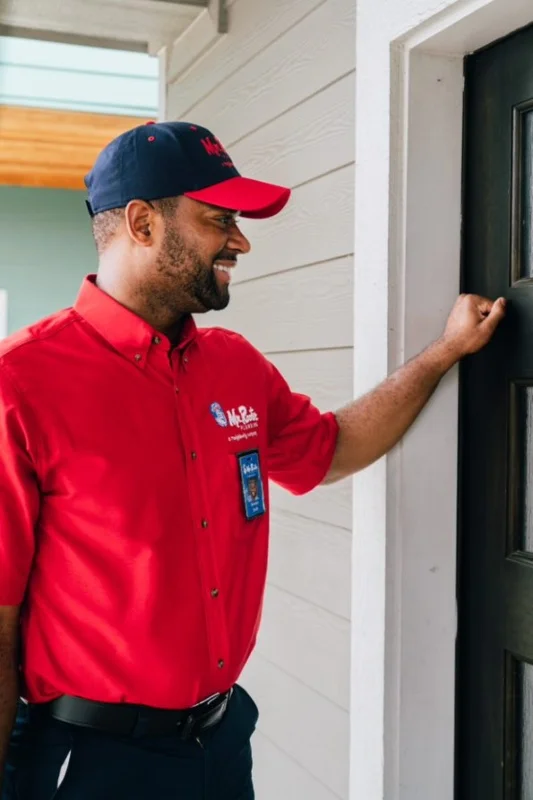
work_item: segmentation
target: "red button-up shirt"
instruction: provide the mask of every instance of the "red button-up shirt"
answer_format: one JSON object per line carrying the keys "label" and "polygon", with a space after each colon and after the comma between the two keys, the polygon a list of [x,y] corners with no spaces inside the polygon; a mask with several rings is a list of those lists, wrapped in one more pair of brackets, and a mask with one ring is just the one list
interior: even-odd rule
{"label": "red button-up shirt", "polygon": [[[104,702],[126,702],[166,708],[185,708],[233,685],[254,647],[264,593],[268,543],[268,477],[295,493],[307,492],[322,481],[332,461],[338,430],[334,414],[320,414],[306,397],[292,393],[276,368],[239,335],[216,328],[199,330],[189,318],[179,345],[173,349],[165,336],[102,292],[91,277],[85,281],[75,305],[0,343],[0,605],[22,605],[22,677],[25,697],[31,702],[43,702],[66,693]],[[267,512],[253,519],[246,518],[238,455],[248,450],[259,450]]]}

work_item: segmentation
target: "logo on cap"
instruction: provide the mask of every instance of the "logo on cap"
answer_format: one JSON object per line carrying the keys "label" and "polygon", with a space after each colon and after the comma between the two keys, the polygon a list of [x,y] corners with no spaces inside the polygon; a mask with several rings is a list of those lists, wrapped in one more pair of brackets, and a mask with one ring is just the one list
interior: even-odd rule
{"label": "logo on cap", "polygon": [[200,140],[205,150],[209,156],[216,156],[224,159],[222,166],[234,167],[234,166],[232,161],[221,142],[215,137],[207,136]]}

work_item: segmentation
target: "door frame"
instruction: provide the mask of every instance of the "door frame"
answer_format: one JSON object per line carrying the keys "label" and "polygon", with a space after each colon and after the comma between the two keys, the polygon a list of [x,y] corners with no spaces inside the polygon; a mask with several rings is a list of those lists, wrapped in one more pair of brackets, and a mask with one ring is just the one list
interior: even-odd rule
{"label": "door frame", "polygon": [[[531,0],[441,0],[358,0],[356,98],[355,275],[354,308],[354,385],[358,394],[368,389],[439,334],[460,285],[464,56],[532,22]],[[352,566],[352,622],[350,798],[373,800],[454,800],[457,543],[458,375],[455,369],[445,380],[430,405],[394,453],[354,479],[354,540]]]}

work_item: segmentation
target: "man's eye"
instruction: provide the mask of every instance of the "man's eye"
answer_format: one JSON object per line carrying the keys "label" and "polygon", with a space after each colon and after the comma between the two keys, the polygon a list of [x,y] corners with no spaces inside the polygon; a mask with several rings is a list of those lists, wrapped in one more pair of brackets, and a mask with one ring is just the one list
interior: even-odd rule
{"label": "man's eye", "polygon": [[231,215],[225,215],[223,216],[218,218],[218,221],[225,227],[230,227],[236,223],[235,217]]}

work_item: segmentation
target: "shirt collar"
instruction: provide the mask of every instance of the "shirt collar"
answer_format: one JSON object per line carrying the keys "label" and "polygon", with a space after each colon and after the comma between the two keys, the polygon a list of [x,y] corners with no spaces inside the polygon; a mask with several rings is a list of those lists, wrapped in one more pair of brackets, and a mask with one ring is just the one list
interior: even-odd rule
{"label": "shirt collar", "polygon": [[[88,275],[84,281],[74,305],[74,310],[117,350],[140,367],[143,367],[147,360],[150,348],[157,345],[169,351],[172,345],[166,336],[156,330],[148,323],[133,312],[123,306],[96,285],[96,275]],[[187,316],[178,349],[184,349],[196,336],[197,328],[192,316]]]}

